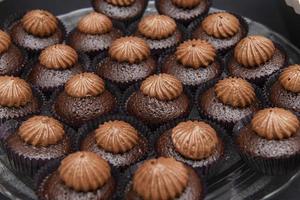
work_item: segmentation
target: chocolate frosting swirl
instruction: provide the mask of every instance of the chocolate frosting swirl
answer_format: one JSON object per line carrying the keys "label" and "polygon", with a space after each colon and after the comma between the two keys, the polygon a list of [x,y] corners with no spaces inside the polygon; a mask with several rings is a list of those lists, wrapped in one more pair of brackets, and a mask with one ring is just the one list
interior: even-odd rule
{"label": "chocolate frosting swirl", "polygon": [[210,65],[215,59],[216,55],[216,51],[214,47],[209,43],[207,41],[194,39],[193,40],[189,40],[183,43],[179,46],[178,45],[177,50],[175,54],[178,61],[185,66],[190,67],[197,69],[201,67],[206,67]]}
{"label": "chocolate frosting swirl", "polygon": [[69,155],[62,160],[58,170],[60,178],[65,184],[67,186],[73,189],[78,192],[87,192],[94,191],[100,188],[108,181],[111,176],[111,170],[109,164],[103,159],[95,153],[82,151],[81,152],[77,152]]}
{"label": "chocolate frosting swirl", "polygon": [[149,57],[150,53],[150,48],[146,42],[142,39],[137,37],[129,36],[128,37],[124,37],[117,39],[113,41],[109,49],[109,51],[110,57],[118,61],[119,62],[128,62],[131,64],[135,63],[139,63]]}
{"label": "chocolate frosting swirl", "polygon": [[173,19],[168,16],[155,14],[153,14],[145,17],[141,20],[138,26],[138,31],[143,35],[148,38],[155,39],[161,39],[166,38],[173,34],[176,30],[176,23]]}
{"label": "chocolate frosting swirl", "polygon": [[219,142],[216,132],[210,125],[204,122],[198,121],[185,121],[187,122],[182,122],[172,129],[172,133],[171,138],[176,150],[177,151],[184,156],[190,159],[199,160],[206,158],[212,155],[216,148]]}
{"label": "chocolate frosting swirl", "polygon": [[218,13],[214,13],[209,15],[204,19],[202,23],[202,27],[203,29],[206,33],[207,34],[216,38],[229,38],[235,35],[239,31],[240,27],[240,23],[237,17],[227,12],[220,12]]}
{"label": "chocolate frosting swirl", "polygon": [[109,152],[116,153],[116,154],[120,153],[124,153],[132,149],[137,143],[139,138],[137,130],[132,126],[126,122],[122,121],[114,120],[116,121],[110,121],[100,125],[98,129],[95,130],[95,136],[98,146]]}
{"label": "chocolate frosting swirl", "polygon": [[174,5],[178,7],[186,9],[190,9],[195,7],[199,5],[202,0],[171,0]]}
{"label": "chocolate frosting swirl", "polygon": [[135,1],[136,0],[104,0],[107,2],[111,4],[117,6],[119,6],[123,7],[132,5]]}
{"label": "chocolate frosting swirl", "polygon": [[51,46],[42,51],[39,57],[39,60],[41,64],[50,69],[66,69],[72,67],[78,60],[78,55],[76,51],[71,47],[67,45],[61,44],[57,44],[52,46]]}
{"label": "chocolate frosting swirl", "polygon": [[10,46],[12,42],[11,39],[11,37],[5,32],[0,30],[0,54],[6,52]]}
{"label": "chocolate frosting swirl", "polygon": [[97,96],[104,92],[105,90],[105,84],[102,78],[101,78],[97,75],[93,73],[92,73],[84,72],[86,73],[81,73],[73,76],[73,77],[68,80],[65,86],[65,90],[66,92],[69,96],[81,98],[91,96]]}
{"label": "chocolate frosting swirl", "polygon": [[50,145],[57,144],[63,137],[65,132],[63,126],[60,122],[53,118],[45,116],[35,116],[22,123],[18,130],[18,133],[22,140],[28,144],[32,145],[36,147],[46,147]]}
{"label": "chocolate frosting swirl", "polygon": [[255,114],[251,122],[252,129],[260,136],[269,140],[280,140],[291,137],[296,133],[300,126],[299,121],[296,115],[289,111],[281,108],[268,108],[259,111]]}
{"label": "chocolate frosting swirl", "polygon": [[36,36],[41,37],[46,37],[51,35],[56,32],[56,31],[58,27],[58,21],[56,17],[54,15],[47,11],[43,10],[33,10],[26,13],[21,20],[24,29],[29,33]]}
{"label": "chocolate frosting swirl", "polygon": [[0,104],[1,106],[14,107],[20,107],[25,105],[31,101],[33,97],[32,91],[29,84],[24,80],[17,77],[7,76],[0,76]]}
{"label": "chocolate frosting swirl", "polygon": [[257,35],[255,36],[249,36],[240,41],[235,48],[234,52],[234,56],[237,61],[241,64],[246,67],[254,67],[265,63],[270,60],[273,56],[275,52],[275,48],[276,49],[274,44],[271,40],[267,38],[262,36]]}
{"label": "chocolate frosting swirl", "polygon": [[97,34],[104,34],[110,32],[113,26],[112,21],[106,16],[100,13],[94,12],[92,12],[82,18],[79,22],[77,26],[77,28],[80,32],[88,34],[96,35]]}
{"label": "chocolate frosting swirl", "polygon": [[300,91],[300,65],[292,65],[285,69],[280,75],[279,80],[282,86],[287,90],[295,93],[299,93]]}
{"label": "chocolate frosting swirl", "polygon": [[164,74],[153,75],[149,77],[145,80],[142,83],[140,87],[141,92],[145,95],[156,98],[163,101],[171,100],[175,99],[181,95],[183,91],[183,87],[181,82],[175,77],[171,75],[162,73]]}
{"label": "chocolate frosting swirl", "polygon": [[219,100],[225,104],[227,104],[234,107],[245,107],[249,105],[255,101],[256,97],[255,91],[251,84],[245,80],[240,78],[234,78],[230,77],[219,81],[218,82],[215,86],[215,92]]}
{"label": "chocolate frosting swirl", "polygon": [[179,196],[180,196],[187,186],[189,177],[188,169],[181,163],[172,158],[168,158],[160,157],[161,158],[148,160],[143,163],[136,171],[133,178],[133,190],[140,196],[144,199],[151,200],[165,200],[174,199]]}

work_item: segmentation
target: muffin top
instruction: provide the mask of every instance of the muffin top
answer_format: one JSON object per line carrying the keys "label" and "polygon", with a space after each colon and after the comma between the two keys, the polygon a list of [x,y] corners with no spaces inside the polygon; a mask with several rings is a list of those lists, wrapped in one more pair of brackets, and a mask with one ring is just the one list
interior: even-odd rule
{"label": "muffin top", "polygon": [[113,27],[112,21],[106,16],[100,13],[96,12],[92,12],[87,15],[81,18],[77,25],[77,28],[80,32],[93,35],[102,34],[103,34],[107,33],[111,31]]}
{"label": "muffin top", "polygon": [[186,9],[191,9],[197,6],[201,3],[202,0],[171,0],[174,5],[181,8]]}
{"label": "muffin top", "polygon": [[10,35],[5,32],[1,30],[0,31],[0,54],[1,54],[7,51],[10,46],[12,43]]}
{"label": "muffin top", "polygon": [[298,93],[300,92],[300,65],[299,65],[295,64],[297,65],[292,65],[287,68],[280,74],[279,79],[281,85],[287,90],[291,92]]}

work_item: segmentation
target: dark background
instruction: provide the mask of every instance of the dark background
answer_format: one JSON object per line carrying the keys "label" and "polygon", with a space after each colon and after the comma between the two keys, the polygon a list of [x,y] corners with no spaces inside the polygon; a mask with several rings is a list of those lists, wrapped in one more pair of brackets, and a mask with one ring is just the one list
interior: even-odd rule
{"label": "dark background", "polygon": [[[300,15],[295,14],[292,8],[286,6],[284,0],[214,0],[214,7],[228,10],[247,17],[262,23],[284,36],[297,46],[300,47]],[[19,10],[38,8],[47,9],[58,15],[74,10],[90,6],[90,0],[6,0],[0,4],[0,23],[8,16]],[[273,200],[299,200],[300,198],[299,194],[300,188],[300,177],[290,187]],[[0,195],[1,200],[5,198]]]}

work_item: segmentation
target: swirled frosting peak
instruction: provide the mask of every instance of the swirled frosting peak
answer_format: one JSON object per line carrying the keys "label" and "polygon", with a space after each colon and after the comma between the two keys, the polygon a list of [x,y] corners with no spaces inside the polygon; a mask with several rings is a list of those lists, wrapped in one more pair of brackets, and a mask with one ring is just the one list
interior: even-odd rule
{"label": "swirled frosting peak", "polygon": [[198,121],[185,121],[187,122],[182,122],[172,129],[172,133],[171,138],[176,150],[177,151],[184,156],[190,159],[200,160],[209,157],[215,151],[217,146],[219,142],[216,132],[210,125],[204,122]]}
{"label": "swirled frosting peak", "polygon": [[179,46],[178,45],[177,50],[175,54],[178,61],[184,65],[184,66],[191,67],[195,69],[197,69],[201,67],[206,67],[210,65],[215,59],[216,55],[216,51],[214,47],[209,43],[203,40],[199,40],[193,39],[194,40],[189,40],[183,43]]}
{"label": "swirled frosting peak", "polygon": [[132,5],[136,0],[104,0],[107,2],[110,4],[111,4],[115,6],[119,6],[123,7]]}
{"label": "swirled frosting peak", "polygon": [[175,6],[186,9],[190,9],[195,7],[199,5],[200,4],[202,0],[172,0],[172,2]]}
{"label": "swirled frosting peak", "polygon": [[110,57],[118,61],[119,62],[128,62],[132,64],[141,62],[150,56],[150,48],[148,44],[142,39],[137,37],[129,36],[128,37],[124,37],[117,39],[114,41],[112,43],[109,50]]}
{"label": "swirled frosting peak", "polygon": [[143,18],[140,22],[138,26],[138,29],[141,34],[148,38],[155,39],[159,39],[166,38],[173,34],[176,30],[176,23],[173,19],[168,16],[164,15],[152,14],[154,15],[149,15]]}
{"label": "swirled frosting peak", "polygon": [[116,121],[110,121],[100,125],[98,129],[95,130],[95,136],[98,146],[109,152],[116,153],[124,153],[132,149],[137,143],[139,138],[137,130],[127,122],[115,120]]}
{"label": "swirled frosting peak", "polygon": [[142,83],[140,87],[141,92],[145,95],[149,96],[150,97],[156,98],[163,101],[168,100],[173,100],[180,96],[182,94],[183,90],[183,86],[181,82],[175,77],[171,75],[167,74],[161,74],[157,75],[153,75],[149,77],[145,80]]}
{"label": "swirled frosting peak", "polygon": [[57,18],[54,15],[47,11],[43,10],[34,10],[27,12],[23,17],[21,21],[23,25],[23,28],[29,33],[36,36],[41,37],[46,37],[51,35],[57,30],[58,26],[58,22]]}
{"label": "swirled frosting peak", "polygon": [[50,145],[57,144],[63,137],[65,132],[63,126],[60,122],[53,118],[45,116],[34,116],[29,119],[21,124],[18,131],[19,136],[21,137],[23,141],[31,145],[39,147],[45,147]]}
{"label": "swirled frosting peak", "polygon": [[151,200],[164,200],[175,199],[180,196],[187,186],[189,177],[189,173],[187,168],[183,163],[179,162],[172,158],[168,158],[160,157],[161,158],[148,160],[143,163],[136,171],[133,178],[133,190],[140,196],[144,199]]}
{"label": "swirled frosting peak", "polygon": [[97,34],[104,34],[110,32],[113,26],[112,21],[106,16],[100,13],[95,12],[91,12],[91,13],[83,17],[79,22],[77,26],[78,30],[83,33],[96,35]]}
{"label": "swirled frosting peak", "polygon": [[275,52],[275,46],[273,42],[269,39],[265,37],[257,35],[253,36],[249,36],[240,41],[237,45],[234,50],[234,56],[238,63],[239,63],[246,67],[254,67],[265,63],[270,60],[273,56]]}
{"label": "swirled frosting peak", "polygon": [[0,30],[0,54],[7,51],[11,44],[12,43],[11,38],[6,32]]}
{"label": "swirled frosting peak", "polygon": [[296,115],[289,111],[281,108],[268,108],[259,111],[255,114],[251,122],[252,129],[260,136],[269,140],[279,140],[292,137],[299,129],[300,124],[298,119]]}
{"label": "swirled frosting peak", "polygon": [[7,76],[0,76],[0,104],[1,106],[14,107],[19,107],[23,106],[31,101],[33,97],[32,91],[30,85],[24,80],[17,77]]}
{"label": "swirled frosting peak", "polygon": [[109,165],[106,161],[96,154],[91,152],[80,151],[69,155],[62,160],[58,170],[60,178],[64,183],[67,186],[73,189],[78,192],[87,192],[94,191],[102,187],[111,177],[111,170]]}
{"label": "swirled frosting peak", "polygon": [[39,57],[39,60],[41,64],[50,69],[66,69],[72,67],[78,60],[78,55],[77,53],[74,49],[67,45],[62,44],[58,44],[46,48],[46,49],[42,51]]}
{"label": "swirled frosting peak", "polygon": [[101,78],[97,75],[93,73],[84,72],[86,73],[82,73],[75,75],[68,80],[65,86],[65,90],[66,92],[69,96],[81,98],[91,96],[97,96],[105,91],[105,84],[102,78]]}
{"label": "swirled frosting peak", "polygon": [[215,92],[219,100],[226,104],[230,105],[234,107],[245,107],[249,105],[255,101],[256,97],[255,91],[251,84],[245,80],[240,78],[234,78],[230,77],[219,81],[215,86]]}
{"label": "swirled frosting peak", "polygon": [[219,13],[214,13],[209,15],[204,19],[202,23],[202,27],[203,29],[206,33],[207,34],[216,38],[229,38],[235,35],[239,31],[240,27],[240,23],[237,17],[227,12],[217,12]]}
{"label": "swirled frosting peak", "polygon": [[280,75],[279,80],[281,84],[286,90],[296,93],[300,93],[300,65],[292,65],[285,69]]}

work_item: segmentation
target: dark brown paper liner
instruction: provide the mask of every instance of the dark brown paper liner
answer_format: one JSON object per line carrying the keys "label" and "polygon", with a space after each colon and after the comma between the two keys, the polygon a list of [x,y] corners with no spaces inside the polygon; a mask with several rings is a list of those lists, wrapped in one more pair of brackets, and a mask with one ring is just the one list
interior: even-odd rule
{"label": "dark brown paper liner", "polygon": [[[17,130],[17,129],[21,124],[21,122],[15,121],[9,121],[7,125],[12,127],[6,130],[10,131],[3,134],[4,139],[3,142],[3,146],[4,150],[13,169],[15,169],[18,173],[26,175],[30,177],[33,177],[36,172],[37,172],[39,168],[46,164],[49,161],[58,159],[60,158],[49,159],[45,159],[41,158],[37,159],[33,159],[26,157],[25,156],[14,151],[6,142],[6,141],[10,135],[15,134],[16,134]],[[74,139],[76,136],[76,132],[68,126],[64,125],[65,132],[67,137],[69,138],[70,144],[70,154],[73,150],[75,145],[73,143]]]}
{"label": "dark brown paper liner", "polygon": [[[201,117],[208,120],[213,121],[221,125],[229,131],[232,130],[233,126],[234,126],[235,122],[231,121],[222,121],[217,119],[212,116],[208,115],[205,113],[204,113],[199,104],[199,97],[205,92],[209,89],[213,87],[219,81],[217,80],[213,80],[211,81],[206,83],[199,87],[198,88],[195,95],[194,103]],[[256,96],[259,102],[259,108],[264,108],[265,106],[262,91],[260,88],[253,84],[252,85],[255,90]],[[225,76],[221,78],[226,78],[227,76],[228,75],[223,75]]]}
{"label": "dark brown paper liner", "polygon": [[[294,155],[289,157],[279,158],[265,158],[261,156],[260,157],[256,156],[253,156],[245,152],[240,148],[236,142],[235,142],[235,146],[239,153],[241,157],[247,165],[256,171],[267,175],[284,175],[296,169],[299,169],[300,163],[300,154]],[[235,141],[239,135],[240,134],[240,130],[251,122],[252,116],[248,116],[240,121],[234,126],[233,130]]]}
{"label": "dark brown paper liner", "polygon": [[[136,83],[130,87],[124,92],[122,97],[120,106],[121,110],[120,111],[121,113],[125,113],[126,115],[130,115],[127,111],[127,101],[128,99],[134,92],[139,90],[140,88],[141,83]],[[173,119],[173,120],[185,118],[190,114],[194,105],[193,102],[194,97],[193,96],[192,92],[186,87],[184,87],[184,93],[188,96],[189,100],[189,106],[188,111],[186,114],[175,119]],[[152,131],[159,127],[162,124],[147,124],[147,125]]]}
{"label": "dark brown paper liner", "polygon": [[[241,39],[242,39],[248,35],[249,30],[249,26],[247,21],[241,16],[237,14],[231,12],[225,11],[235,16],[239,21],[241,25],[242,29],[243,35]],[[190,34],[188,36],[189,38],[193,38],[193,33],[196,29],[197,27],[201,25],[201,21],[202,22],[204,18],[203,19],[199,19],[193,22],[189,25],[187,29],[189,31],[186,33]],[[220,57],[224,57],[226,54],[228,52],[235,47],[237,43],[235,45],[229,46],[225,48],[220,49],[219,48],[218,53]],[[219,11],[217,12],[213,12],[208,14],[208,16],[215,13],[219,13],[223,11]]]}
{"label": "dark brown paper liner", "polygon": [[[46,106],[47,106],[47,109],[53,116],[66,124],[70,125],[71,126],[68,121],[67,121],[59,115],[56,111],[54,107],[56,99],[60,93],[64,90],[64,87],[60,87],[55,90],[51,96]],[[122,110],[121,109],[120,107],[122,99],[121,101],[122,96],[118,88],[114,85],[108,82],[105,82],[105,86],[110,93],[115,97],[116,101],[116,107],[108,114],[106,114],[100,117],[104,117],[104,116],[118,113]],[[78,127],[74,127],[72,128],[77,129],[82,125],[78,125]]]}
{"label": "dark brown paper liner", "polygon": [[[280,75],[283,70],[281,70],[275,73],[267,79],[263,88],[262,95],[263,93],[263,97],[266,107],[274,107],[278,106],[274,104],[270,99],[270,90],[273,85],[278,79]],[[290,110],[293,112],[299,117],[300,117],[300,111],[298,112],[294,110]],[[287,109],[289,108],[284,108]]]}

